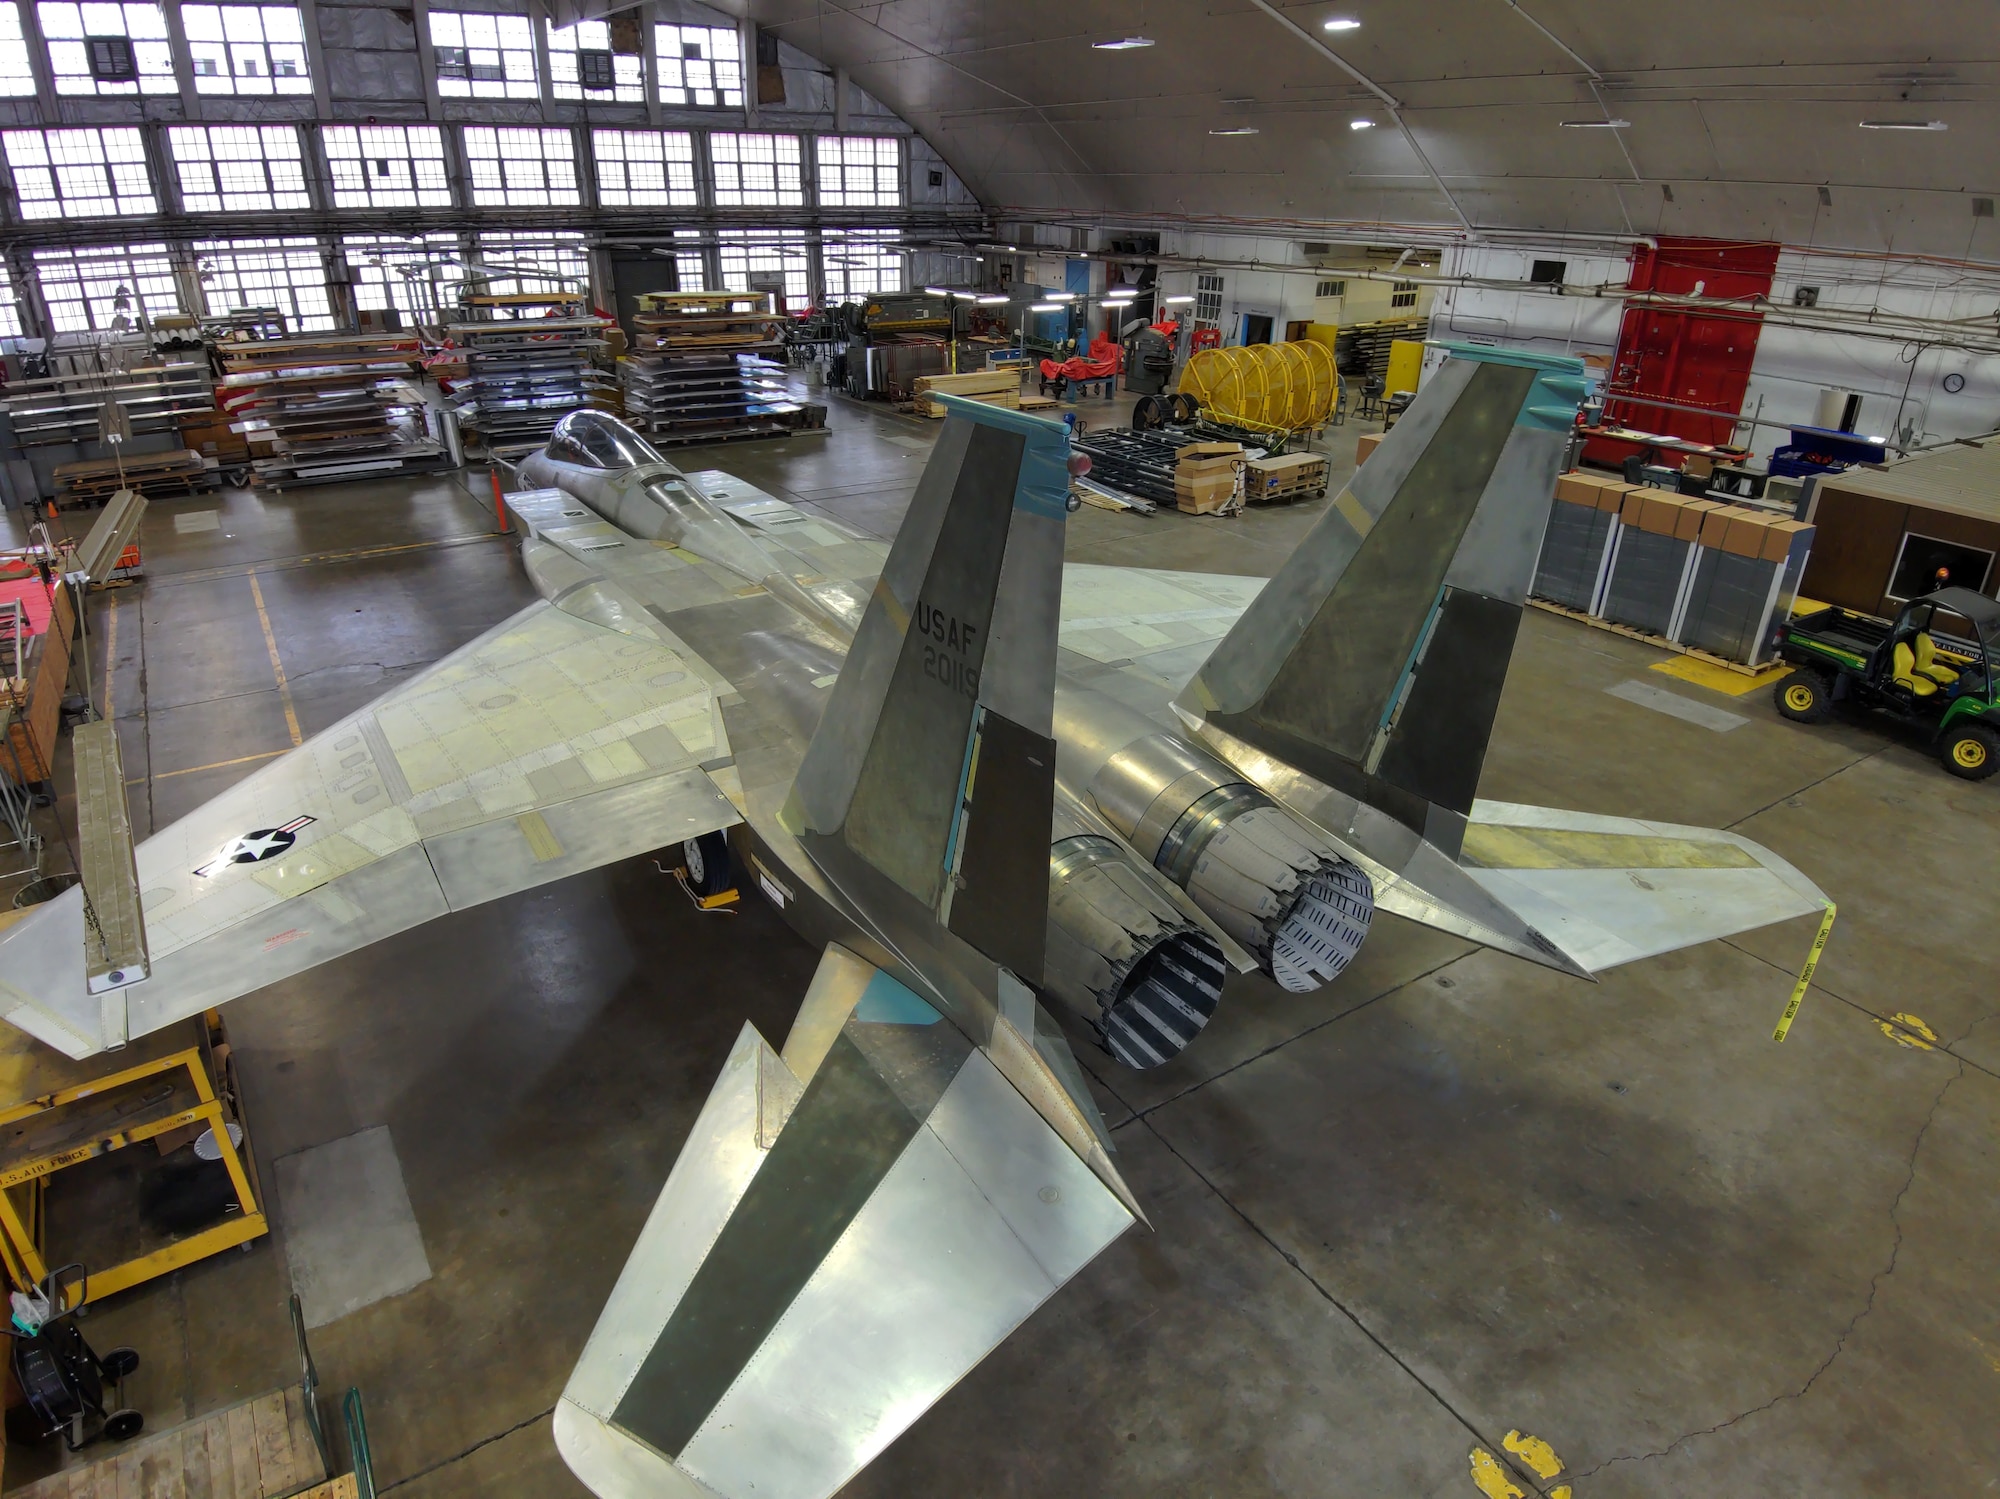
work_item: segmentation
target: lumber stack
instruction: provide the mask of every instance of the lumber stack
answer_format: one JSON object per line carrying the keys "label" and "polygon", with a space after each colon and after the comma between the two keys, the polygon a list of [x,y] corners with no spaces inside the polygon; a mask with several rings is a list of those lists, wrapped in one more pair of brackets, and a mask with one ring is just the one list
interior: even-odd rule
{"label": "lumber stack", "polygon": [[217,483],[218,462],[188,448],[126,456],[121,466],[116,458],[87,460],[56,465],[52,471],[59,506],[101,505],[121,488],[130,488],[150,501],[183,498],[213,491]]}
{"label": "lumber stack", "polygon": [[765,293],[692,292],[688,293],[648,293],[640,299],[641,309],[633,318],[636,351],[656,350],[686,353],[777,353],[783,346],[784,319],[770,308],[771,297]]}
{"label": "lumber stack", "polygon": [[913,381],[912,392],[917,411],[928,417],[941,418],[947,413],[945,407],[930,397],[947,394],[1009,409],[1019,409],[1021,404],[1021,379],[1018,371],[1009,369],[959,374],[940,374],[920,376]]}

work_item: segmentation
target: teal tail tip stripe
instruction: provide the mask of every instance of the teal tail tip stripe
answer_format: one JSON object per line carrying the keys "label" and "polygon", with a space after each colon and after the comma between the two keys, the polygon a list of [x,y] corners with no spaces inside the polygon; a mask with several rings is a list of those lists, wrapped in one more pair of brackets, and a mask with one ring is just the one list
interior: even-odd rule
{"label": "teal tail tip stripe", "polygon": [[1480,362],[1504,364],[1535,369],[1553,375],[1569,377],[1580,381],[1585,373],[1585,366],[1580,357],[1542,353],[1522,349],[1493,347],[1442,340],[1428,340],[1426,346],[1443,350],[1451,356]]}

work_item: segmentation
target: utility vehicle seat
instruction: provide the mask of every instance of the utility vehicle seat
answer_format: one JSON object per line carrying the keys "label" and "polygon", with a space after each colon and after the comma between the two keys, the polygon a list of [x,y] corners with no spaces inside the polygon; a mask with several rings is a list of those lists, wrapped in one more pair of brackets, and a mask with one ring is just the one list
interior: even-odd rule
{"label": "utility vehicle seat", "polygon": [[1934,695],[1939,689],[1939,683],[1917,672],[1916,655],[1908,642],[1899,642],[1894,645],[1892,656],[1892,674],[1895,685],[1906,688],[1919,698]]}
{"label": "utility vehicle seat", "polygon": [[1928,632],[1918,632],[1912,639],[1915,674],[1927,677],[1941,685],[1948,686],[1957,682],[1959,673],[1938,658],[1935,644]]}

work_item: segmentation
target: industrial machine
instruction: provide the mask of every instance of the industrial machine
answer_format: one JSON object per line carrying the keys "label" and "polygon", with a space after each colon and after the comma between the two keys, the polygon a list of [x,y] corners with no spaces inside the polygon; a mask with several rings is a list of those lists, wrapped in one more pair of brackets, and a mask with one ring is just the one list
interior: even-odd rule
{"label": "industrial machine", "polygon": [[1159,395],[1171,380],[1174,368],[1174,345],[1171,337],[1156,326],[1147,325],[1133,332],[1124,340],[1125,354],[1123,387],[1128,392],[1145,396]]}
{"label": "industrial machine", "polygon": [[878,297],[842,306],[848,344],[834,376],[854,398],[906,399],[917,377],[948,372],[948,346],[953,334],[953,314],[950,299],[920,293]]}

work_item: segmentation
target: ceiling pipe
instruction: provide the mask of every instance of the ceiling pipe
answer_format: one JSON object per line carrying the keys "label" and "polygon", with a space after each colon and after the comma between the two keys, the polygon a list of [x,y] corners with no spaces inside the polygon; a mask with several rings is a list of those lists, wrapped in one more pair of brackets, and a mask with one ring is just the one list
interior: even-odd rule
{"label": "ceiling pipe", "polygon": [[[1522,7],[1516,0],[1501,0],[1505,5],[1586,72],[1589,90],[1609,126],[1614,117],[1602,93],[1603,75],[1564,40]],[[1612,131],[1635,185],[1642,185],[1643,181],[1621,131],[1614,127]],[[1633,228],[1629,210],[1620,194],[1618,202],[1628,230]]]}
{"label": "ceiling pipe", "polygon": [[1387,110],[1468,236],[1474,235],[1474,229],[1455,197],[1423,149],[1402,115],[1400,102],[1266,0],[1251,0],[1251,3],[1375,96]]}

